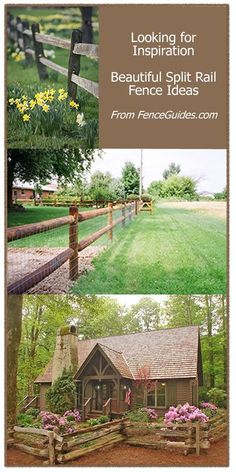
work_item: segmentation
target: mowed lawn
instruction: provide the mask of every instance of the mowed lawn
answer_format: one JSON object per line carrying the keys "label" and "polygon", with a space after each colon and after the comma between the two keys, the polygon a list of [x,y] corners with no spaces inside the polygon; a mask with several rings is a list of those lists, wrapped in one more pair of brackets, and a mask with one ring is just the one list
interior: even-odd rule
{"label": "mowed lawn", "polygon": [[141,212],[134,220],[117,238],[107,250],[94,260],[95,270],[80,278],[73,287],[72,291],[76,294],[106,294],[181,294],[226,293],[226,225],[224,219],[213,217],[195,210],[164,208],[156,208],[152,215],[146,212]]}
{"label": "mowed lawn", "polygon": [[[72,288],[72,292],[76,294],[149,294],[185,294],[226,293],[226,226],[224,218],[209,215],[203,211],[199,211],[193,206],[194,210],[164,206],[155,209],[152,215],[147,212],[141,212],[123,231],[118,224],[115,230],[113,242],[108,244],[106,251],[92,261],[96,269],[79,278]],[[9,247],[68,247],[68,226],[66,226],[13,242]],[[24,224],[67,215],[69,208],[27,207],[25,212],[9,212],[9,226]],[[79,223],[79,240],[106,225],[107,216],[105,215]],[[107,244],[108,240],[107,235],[103,235],[94,245]],[[116,212],[115,218],[120,217],[120,212]]]}

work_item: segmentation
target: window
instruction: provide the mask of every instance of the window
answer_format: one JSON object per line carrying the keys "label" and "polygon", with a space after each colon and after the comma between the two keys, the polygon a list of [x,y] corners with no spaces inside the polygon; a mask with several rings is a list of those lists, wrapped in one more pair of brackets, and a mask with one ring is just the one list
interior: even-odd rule
{"label": "window", "polygon": [[164,383],[158,383],[152,390],[147,393],[147,407],[151,407],[155,408],[160,407],[165,407],[166,405],[166,384]]}

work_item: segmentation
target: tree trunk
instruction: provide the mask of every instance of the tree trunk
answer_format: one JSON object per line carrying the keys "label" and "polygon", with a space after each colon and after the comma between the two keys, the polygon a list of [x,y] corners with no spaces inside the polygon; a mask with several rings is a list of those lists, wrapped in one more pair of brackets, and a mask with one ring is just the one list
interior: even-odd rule
{"label": "tree trunk", "polygon": [[214,388],[215,384],[214,371],[214,356],[213,352],[212,333],[212,320],[211,303],[212,299],[210,295],[205,295],[206,310],[207,316],[207,327],[208,343],[209,353],[208,351],[209,371],[209,389]]}
{"label": "tree trunk", "polygon": [[82,20],[82,42],[85,43],[89,43],[89,44],[93,43],[93,34],[92,17],[92,13],[93,7],[81,7],[80,10],[81,10]]}
{"label": "tree trunk", "polygon": [[12,199],[13,187],[14,176],[15,162],[13,157],[13,159],[9,157],[7,168],[7,204],[8,208],[11,208],[13,205],[13,197]]}
{"label": "tree trunk", "polygon": [[22,296],[10,295],[7,298],[6,330],[6,389],[7,393],[6,397],[7,405],[7,427],[16,423],[17,404],[17,380],[18,358],[18,354],[21,336],[22,308]]}
{"label": "tree trunk", "polygon": [[228,386],[227,383],[227,323],[225,309],[225,299],[224,295],[221,295],[221,313],[222,321],[223,341],[223,370],[224,368],[223,375],[224,384],[226,391]]}

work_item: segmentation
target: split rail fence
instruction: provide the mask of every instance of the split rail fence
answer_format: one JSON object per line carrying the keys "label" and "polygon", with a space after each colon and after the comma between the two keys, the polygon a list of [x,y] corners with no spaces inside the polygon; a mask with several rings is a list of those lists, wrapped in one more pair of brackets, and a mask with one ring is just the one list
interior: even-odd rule
{"label": "split rail fence", "polygon": [[[77,85],[98,98],[99,94],[98,83],[91,81],[80,76],[80,61],[82,55],[92,58],[99,58],[99,50],[98,45],[92,44],[87,44],[82,42],[82,32],[78,29],[72,31],[70,40],[40,33],[40,24],[34,23],[30,26],[27,21],[23,21],[18,17],[14,18],[10,13],[7,17],[7,30],[9,39],[13,42],[17,43],[21,51],[25,53],[26,64],[31,66],[35,60],[40,80],[48,80],[48,72],[47,68],[52,69],[61,74],[67,77],[67,81],[68,95],[71,99],[76,100],[77,92]],[[45,57],[44,44],[50,45],[56,47],[65,49],[69,51],[68,67],[66,68],[59,65]]]}
{"label": "split rail fence", "polygon": [[[69,247],[53,258],[49,261],[32,272],[28,274],[8,285],[7,290],[8,294],[23,294],[36,285],[52,273],[69,260],[69,278],[73,281],[78,277],[79,269],[79,262],[78,253],[90,245],[106,233],[108,233],[108,240],[112,240],[113,236],[113,229],[117,224],[121,224],[122,228],[125,228],[126,220],[131,221],[133,216],[138,214],[139,202],[131,202],[133,203],[114,206],[109,202],[108,207],[98,209],[79,212],[77,206],[71,206],[69,209],[69,215],[67,216],[40,222],[8,228],[7,233],[7,242],[9,243],[13,241],[31,236],[36,234],[54,229],[65,225],[69,225]],[[107,214],[107,225],[94,232],[78,242],[79,222]],[[123,215],[113,220],[113,215],[120,209]]]}
{"label": "split rail fence", "polygon": [[[199,423],[201,422],[175,425],[158,424],[154,423],[148,424],[143,424],[131,423],[126,419],[119,419],[100,425],[82,428],[75,432],[68,434],[61,435],[54,432],[30,427],[26,428],[16,426],[9,433],[8,446],[12,446],[24,452],[47,459],[45,465],[53,465],[57,463],[64,463],[76,459],[93,451],[116,445],[122,441],[130,445],[155,449],[180,449],[185,455],[192,451],[199,455],[201,451],[209,449],[211,443],[226,437],[228,430],[227,416],[224,414],[206,423]],[[137,427],[142,435],[142,440],[137,437]],[[147,440],[147,434],[156,439]]]}

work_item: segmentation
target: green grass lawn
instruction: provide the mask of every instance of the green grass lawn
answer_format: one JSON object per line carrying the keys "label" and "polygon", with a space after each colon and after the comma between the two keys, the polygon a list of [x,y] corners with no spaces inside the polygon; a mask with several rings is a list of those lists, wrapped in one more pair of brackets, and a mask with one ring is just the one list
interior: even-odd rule
{"label": "green grass lawn", "polygon": [[[95,270],[82,277],[74,284],[72,291],[76,294],[155,294],[179,294],[226,293],[226,227],[224,219],[212,217],[196,211],[172,208],[157,208],[151,216],[148,212],[142,212],[123,230],[117,224],[113,241],[101,255],[94,259]],[[19,247],[68,247],[68,225],[48,232],[36,235],[13,242],[8,246]],[[26,212],[9,212],[9,226],[13,226],[68,215],[68,208],[26,207]],[[108,218],[104,215],[79,224],[79,240],[106,224]],[[107,244],[107,235],[103,235],[94,245]],[[117,212],[115,218],[119,217],[121,212]]]}
{"label": "green grass lawn", "polygon": [[[44,232],[9,243],[9,247],[47,247],[66,248],[69,244],[69,226],[67,225]],[[42,207],[26,206],[26,211],[22,212],[10,211],[8,215],[8,225],[9,227],[38,222],[47,220],[53,218],[58,218],[69,214],[68,208],[62,207]],[[79,240],[107,225],[107,215],[103,215],[98,217],[79,223]],[[95,245],[103,245],[107,244],[108,238],[106,234],[92,244]],[[114,232],[117,237],[122,228],[118,224]],[[114,218],[120,217],[122,212],[118,211],[114,213]],[[80,208],[80,211],[88,210],[90,209]]]}
{"label": "green grass lawn", "polygon": [[[32,98],[36,92],[51,88],[57,89],[62,88],[67,89],[67,78],[48,68],[49,79],[43,82],[40,82],[35,62],[32,66],[26,66],[24,62],[16,62],[12,57],[8,57],[7,64],[7,83],[9,90],[9,97],[16,95],[11,93],[16,90]],[[21,116],[18,120],[9,119],[8,126],[8,147],[11,148],[47,148],[51,147],[56,148],[60,148],[68,145],[77,147],[84,143],[80,143],[80,136],[76,134],[77,125],[68,127],[69,131],[65,131],[61,136],[42,136],[36,132],[34,133],[28,131],[27,123],[21,124]],[[98,120],[98,100],[89,93],[78,87],[77,100],[80,106],[78,111],[83,114],[87,124],[91,123],[92,129]],[[92,59],[82,56],[80,73],[81,77],[98,82],[98,62],[94,59]],[[54,62],[64,67],[68,68],[69,51],[51,46],[45,46],[45,49],[54,50],[56,55]],[[33,9],[33,15],[39,18],[45,18],[48,14],[52,15],[61,9]],[[18,15],[21,17],[23,13],[30,14],[32,9],[19,9],[10,9],[14,16]],[[71,31],[66,32],[57,32],[55,28],[54,36],[70,38]],[[94,32],[94,42],[98,43],[98,31]],[[91,128],[83,132],[91,133]],[[96,146],[98,142],[98,138],[96,138]]]}
{"label": "green grass lawn", "polygon": [[192,211],[187,210],[159,208],[154,210],[153,215],[143,212],[122,232],[107,250],[94,260],[95,270],[80,278],[72,288],[73,294],[102,294],[106,293],[115,294],[177,294],[226,293],[226,229],[224,220],[214,218]]}

